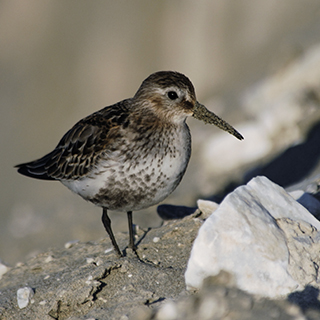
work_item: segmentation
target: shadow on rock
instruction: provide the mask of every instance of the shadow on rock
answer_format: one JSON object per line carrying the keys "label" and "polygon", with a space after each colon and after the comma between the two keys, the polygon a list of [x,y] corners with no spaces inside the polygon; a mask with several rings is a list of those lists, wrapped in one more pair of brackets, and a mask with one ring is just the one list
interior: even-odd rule
{"label": "shadow on rock", "polygon": [[245,175],[245,183],[247,182],[257,175],[261,175],[265,176],[274,182],[285,188],[302,180],[308,176],[316,167],[320,159],[320,123],[317,124],[311,128],[304,142],[298,145],[290,147],[281,154],[264,166],[257,167],[249,172]]}
{"label": "shadow on rock", "polygon": [[157,208],[157,212],[160,217],[164,220],[170,220],[181,219],[185,217],[186,216],[193,214],[197,208],[198,207],[193,207],[181,206],[162,204],[164,205],[159,205]]}
{"label": "shadow on rock", "polygon": [[319,294],[320,290],[312,286],[308,285],[303,291],[295,292],[291,293],[288,297],[288,300],[292,303],[298,305],[303,311],[304,312],[308,309],[313,309],[320,310],[320,302],[318,299]]}
{"label": "shadow on rock", "polygon": [[240,185],[245,184],[253,178],[257,176],[264,176],[266,177],[275,183],[285,188],[300,182],[307,178],[316,168],[320,160],[320,122],[318,122],[310,129],[304,142],[300,144],[290,147],[266,164],[262,166],[258,166],[245,173],[241,184],[231,183],[224,188],[220,193],[211,197],[208,200],[214,201],[220,203],[224,198],[228,194]]}

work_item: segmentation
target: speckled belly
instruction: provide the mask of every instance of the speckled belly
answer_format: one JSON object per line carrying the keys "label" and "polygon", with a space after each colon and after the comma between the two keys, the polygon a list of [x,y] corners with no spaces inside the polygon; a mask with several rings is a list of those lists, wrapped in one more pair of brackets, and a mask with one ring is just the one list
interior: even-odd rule
{"label": "speckled belly", "polygon": [[158,203],[165,199],[179,184],[184,174],[188,164],[190,156],[190,139],[183,138],[180,143],[176,143],[174,147],[170,146],[168,150],[157,153],[153,152],[135,155],[134,160],[128,161],[121,161],[121,156],[116,157],[118,160],[101,161],[94,172],[90,176],[74,181],[61,181],[67,187],[87,200],[97,205],[111,210],[126,211],[134,211],[142,209]]}

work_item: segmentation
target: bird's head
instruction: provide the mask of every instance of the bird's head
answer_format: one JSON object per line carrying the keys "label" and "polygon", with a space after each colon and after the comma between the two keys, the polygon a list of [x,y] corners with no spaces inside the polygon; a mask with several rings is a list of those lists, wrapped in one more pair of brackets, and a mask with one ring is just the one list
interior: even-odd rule
{"label": "bird's head", "polygon": [[152,74],[143,81],[133,99],[143,108],[150,109],[163,119],[174,123],[184,122],[187,117],[191,116],[206,123],[214,124],[221,129],[228,132],[241,140],[243,139],[242,135],[226,122],[210,111],[203,105],[197,101],[194,87],[190,80],[184,75],[180,73],[171,71],[161,71]]}

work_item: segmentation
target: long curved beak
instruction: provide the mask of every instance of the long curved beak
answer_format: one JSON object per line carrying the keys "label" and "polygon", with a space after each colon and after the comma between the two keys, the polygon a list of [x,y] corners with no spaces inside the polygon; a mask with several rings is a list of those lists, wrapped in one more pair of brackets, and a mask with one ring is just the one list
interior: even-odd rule
{"label": "long curved beak", "polygon": [[240,140],[244,139],[244,138],[238,131],[225,121],[212,112],[208,110],[205,106],[201,104],[197,101],[194,108],[194,112],[192,116],[197,119],[203,121],[203,122],[216,125],[217,127],[233,135]]}

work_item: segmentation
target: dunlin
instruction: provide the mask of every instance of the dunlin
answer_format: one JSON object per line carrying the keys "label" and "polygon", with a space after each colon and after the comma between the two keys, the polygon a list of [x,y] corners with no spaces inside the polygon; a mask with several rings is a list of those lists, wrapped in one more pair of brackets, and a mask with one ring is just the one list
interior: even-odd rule
{"label": "dunlin", "polygon": [[18,172],[29,177],[46,180],[58,180],[72,191],[103,209],[102,221],[118,256],[122,255],[114,236],[107,210],[113,210],[127,212],[129,228],[129,247],[135,249],[134,244],[132,218],[132,212],[154,205],[160,202],[173,192],[180,182],[186,170],[191,152],[191,138],[189,129],[186,123],[186,118],[190,116],[208,123],[213,124],[235,136],[239,139],[243,139],[242,135],[230,125],[210,111],[197,101],[194,88],[190,80],[181,73],[169,71],[160,71],[152,74],[144,80],[134,97],[104,108],[86,117],[75,124],[63,137],[54,150],[38,160],[18,165]]}

